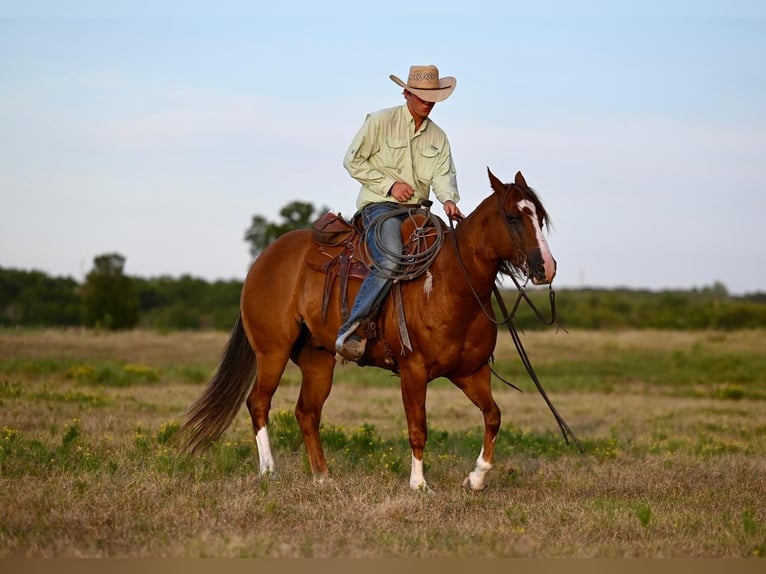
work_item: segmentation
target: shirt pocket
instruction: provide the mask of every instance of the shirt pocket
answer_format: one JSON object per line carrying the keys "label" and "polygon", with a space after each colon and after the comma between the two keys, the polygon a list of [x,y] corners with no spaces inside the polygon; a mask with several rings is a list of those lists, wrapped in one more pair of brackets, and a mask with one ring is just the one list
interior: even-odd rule
{"label": "shirt pocket", "polygon": [[409,162],[407,157],[408,155],[408,142],[405,140],[400,140],[392,139],[387,143],[383,149],[385,150],[381,157],[383,164],[393,172],[400,174],[402,170]]}
{"label": "shirt pocket", "polygon": [[415,163],[414,167],[415,173],[415,177],[426,185],[430,185],[431,181],[433,180],[438,162],[440,151],[436,146],[429,145],[425,145],[419,147],[415,156]]}

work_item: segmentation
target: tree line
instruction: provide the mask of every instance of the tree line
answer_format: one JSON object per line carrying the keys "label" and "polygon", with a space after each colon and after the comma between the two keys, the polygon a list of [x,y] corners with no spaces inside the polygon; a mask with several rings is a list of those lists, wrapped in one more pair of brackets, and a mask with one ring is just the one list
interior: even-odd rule
{"label": "tree line", "polygon": [[[700,330],[726,330],[766,328],[766,293],[755,293],[742,296],[731,296],[723,284],[715,283],[710,286],[686,290],[669,290],[657,291],[633,289],[603,289],[589,288],[556,290],[555,303],[559,324],[566,329],[571,328],[580,330],[621,329]],[[522,304],[515,320],[518,327],[524,329],[538,329],[544,326],[528,307]],[[536,289],[529,291],[530,298],[536,306],[542,310],[549,309],[549,293],[547,289]],[[507,307],[511,308],[516,296],[516,292],[504,291],[504,297]]]}
{"label": "tree line", "polygon": [[121,254],[111,253],[94,258],[94,266],[82,284],[69,277],[52,277],[42,272],[0,268],[0,325],[8,327],[91,327],[112,330],[131,329],[137,327],[161,330],[202,329],[229,330],[237,316],[242,282],[233,280],[210,282],[187,275],[176,278],[165,276],[146,278],[125,275],[123,271],[125,259]]}
{"label": "tree line", "polygon": [[[95,258],[93,268],[82,284],[69,277],[53,277],[39,271],[0,268],[0,327],[93,327],[113,330],[139,327],[163,330],[230,330],[237,315],[242,281],[234,280],[212,282],[186,275],[177,278],[166,276],[143,278],[123,274],[125,258],[118,254],[106,254]],[[766,327],[766,292],[732,297],[722,284],[683,291],[659,291],[620,289],[556,289],[557,320],[566,329],[621,329],[728,330]],[[530,330],[548,328],[522,303],[514,319],[519,329]],[[528,293],[532,301],[545,315],[549,315],[549,290],[532,288]],[[507,307],[512,309],[516,294],[515,290],[502,290]]]}
{"label": "tree line", "polygon": [[[31,271],[0,267],[0,327],[93,327],[113,330],[139,327],[166,330],[230,329],[238,313],[242,281],[234,280],[209,282],[192,276],[143,278],[124,274],[125,257],[118,253],[105,253],[94,258],[93,267],[82,284],[69,277],[52,277],[40,271]],[[685,291],[659,291],[620,289],[557,289],[556,305],[559,324],[568,329],[677,329],[684,330],[766,328],[766,292],[732,297],[722,283]],[[256,257],[273,240],[292,229],[305,228],[328,208],[317,209],[310,203],[292,201],[280,210],[281,221],[272,222],[257,214],[243,235],[252,256]],[[547,328],[523,303],[515,318],[516,325],[523,330]],[[547,310],[549,295],[548,289],[529,289],[530,298],[536,306]],[[516,291],[504,290],[504,298],[509,309],[514,307]]]}
{"label": "tree line", "polygon": [[[94,327],[112,330],[142,327],[161,329],[230,329],[238,312],[242,281],[207,281],[187,275],[176,278],[165,276],[147,279],[124,274],[125,257],[118,253],[105,253],[94,258],[93,265],[82,286],[70,277],[51,277],[42,272],[0,268],[0,326],[31,326]],[[317,209],[312,203],[292,200],[279,211],[281,221],[273,222],[260,215],[254,215],[243,236],[253,258],[257,257],[269,243],[288,231],[307,227],[328,208]]]}

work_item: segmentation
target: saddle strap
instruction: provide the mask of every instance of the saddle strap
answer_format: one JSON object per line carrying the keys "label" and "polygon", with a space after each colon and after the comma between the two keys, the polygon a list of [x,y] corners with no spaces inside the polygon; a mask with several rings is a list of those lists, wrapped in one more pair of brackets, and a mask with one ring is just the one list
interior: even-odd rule
{"label": "saddle strap", "polygon": [[339,274],[340,288],[341,310],[342,321],[345,325],[349,315],[348,292],[348,283],[350,268],[350,257],[345,254],[341,254],[339,257]]}
{"label": "saddle strap", "polygon": [[342,253],[323,266],[325,274],[321,309],[322,319],[325,324],[329,307],[330,298],[336,279],[339,283],[342,321],[345,323],[349,315],[348,292],[348,281],[351,274],[352,261],[350,256],[344,253]]}
{"label": "saddle strap", "polygon": [[333,259],[327,267],[325,272],[323,292],[322,305],[321,310],[323,323],[326,323],[326,320],[330,297],[335,280],[337,274],[333,272],[332,267],[338,264]]}
{"label": "saddle strap", "polygon": [[394,293],[394,303],[396,310],[399,335],[402,346],[402,355],[405,355],[405,349],[411,351],[413,350],[406,323],[406,319],[404,309],[401,292],[401,283],[395,282],[393,289]]}

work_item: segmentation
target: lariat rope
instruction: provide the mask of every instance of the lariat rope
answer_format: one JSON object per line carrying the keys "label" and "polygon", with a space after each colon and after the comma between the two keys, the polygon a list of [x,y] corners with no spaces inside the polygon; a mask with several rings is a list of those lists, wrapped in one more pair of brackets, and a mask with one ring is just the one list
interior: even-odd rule
{"label": "lariat rope", "polygon": [[[494,314],[486,308],[470,280],[470,276],[460,253],[453,221],[450,219],[451,236],[459,265],[468,284],[475,298],[486,317],[496,325],[505,324],[514,343],[522,362],[530,377],[552,413],[560,428],[566,444],[570,443],[570,438],[580,452],[584,452],[582,445],[574,433],[552,403],[538,378],[524,347],[514,322],[516,312],[522,300],[526,302],[538,318],[546,325],[557,323],[554,290],[549,286],[549,296],[551,311],[550,321],[545,319],[526,293],[525,285],[521,285],[513,272],[513,268],[510,262],[503,261],[498,271],[511,276],[518,291],[518,295],[511,311],[509,312],[497,285],[493,285],[493,293],[502,313],[502,319],[499,321],[494,318]],[[495,375],[506,384],[518,390],[516,386],[505,380],[492,370]]]}
{"label": "lariat rope", "polygon": [[[414,279],[426,272],[438,254],[443,242],[444,230],[443,222],[438,218],[434,218],[424,201],[425,207],[418,206],[395,209],[374,219],[370,224],[365,227],[360,245],[369,262],[367,266],[370,271],[383,278],[397,282],[405,281]],[[413,253],[394,252],[387,247],[382,237],[383,223],[391,218],[401,218],[403,215],[412,220],[414,228],[409,239],[409,245],[415,245]],[[384,268],[369,252],[368,243],[373,243],[385,259],[395,264],[395,268],[391,269]],[[413,218],[417,214],[425,216],[425,220],[420,224]],[[429,246],[427,240],[434,237],[433,243]]]}

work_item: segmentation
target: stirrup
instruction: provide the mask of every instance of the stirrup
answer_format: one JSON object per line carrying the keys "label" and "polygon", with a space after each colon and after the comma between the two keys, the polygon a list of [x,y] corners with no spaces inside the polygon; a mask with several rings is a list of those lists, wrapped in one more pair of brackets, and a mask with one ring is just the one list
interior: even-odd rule
{"label": "stirrup", "polygon": [[352,361],[357,361],[363,357],[366,346],[366,340],[357,341],[352,339],[346,342],[338,353],[344,359]]}
{"label": "stirrup", "polygon": [[356,330],[359,326],[361,322],[357,321],[351,325],[347,331],[337,337],[335,344],[335,348],[336,352],[341,353],[346,341]]}
{"label": "stirrup", "polygon": [[346,360],[357,361],[363,356],[366,346],[366,340],[362,340],[348,339],[352,336],[361,324],[358,320],[351,325],[349,329],[338,337],[335,344],[335,348],[337,355]]}

